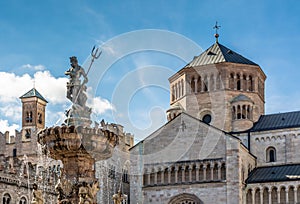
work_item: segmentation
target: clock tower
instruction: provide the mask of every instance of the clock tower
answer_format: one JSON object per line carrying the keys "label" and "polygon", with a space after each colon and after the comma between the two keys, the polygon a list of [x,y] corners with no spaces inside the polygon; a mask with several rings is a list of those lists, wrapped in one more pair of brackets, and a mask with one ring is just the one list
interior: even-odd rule
{"label": "clock tower", "polygon": [[47,101],[35,88],[32,88],[32,89],[20,97],[22,104],[22,141],[28,141],[32,138],[33,133],[44,128],[45,128],[45,112]]}

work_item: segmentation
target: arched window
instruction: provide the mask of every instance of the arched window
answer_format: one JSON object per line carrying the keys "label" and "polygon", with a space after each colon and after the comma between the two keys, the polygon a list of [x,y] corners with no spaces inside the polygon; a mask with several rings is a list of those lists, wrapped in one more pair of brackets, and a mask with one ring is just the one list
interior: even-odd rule
{"label": "arched window", "polygon": [[181,84],[182,83],[178,82],[178,95],[177,93],[179,99],[181,96]]}
{"label": "arched window", "polygon": [[249,76],[248,89],[249,91],[253,91],[253,80],[251,75]]}
{"label": "arched window", "polygon": [[196,78],[192,77],[191,82],[191,87],[192,93],[195,93],[195,79]]}
{"label": "arched window", "polygon": [[236,83],[237,85],[236,84],[237,90],[241,90],[241,83],[240,76],[241,75],[237,74],[237,79]]}
{"label": "arched window", "polygon": [[285,187],[282,187],[280,190],[280,203],[286,203],[286,191]]}
{"label": "arched window", "polygon": [[243,77],[242,89],[245,91],[247,90],[247,78],[244,74]]}
{"label": "arched window", "polygon": [[260,197],[261,199],[260,194],[260,189],[256,189],[255,191],[255,195],[253,196],[255,196],[254,200],[255,198],[255,203],[261,203]]}
{"label": "arched window", "polygon": [[27,204],[27,201],[25,197],[22,197],[19,202],[19,204]]}
{"label": "arched window", "polygon": [[173,84],[172,89],[172,94],[171,92],[172,96],[172,101],[176,100],[175,99],[175,88]]}
{"label": "arched window", "polygon": [[221,166],[221,180],[226,180],[226,166],[224,162]]}
{"label": "arched window", "polygon": [[252,189],[249,189],[246,195],[246,203],[248,204],[252,204],[253,203],[252,198]]}
{"label": "arched window", "polygon": [[27,112],[29,111],[26,112],[26,116],[25,120],[27,123],[31,123],[32,121],[32,111]]}
{"label": "arched window", "polygon": [[184,82],[185,81],[181,80],[181,85],[182,91],[181,95],[183,96],[184,94]]}
{"label": "arched window", "polygon": [[236,118],[236,109],[234,105],[232,108],[232,119],[235,120]]}
{"label": "arched window", "polygon": [[241,108],[239,104],[237,107],[237,119],[241,119],[242,117]]}
{"label": "arched window", "polygon": [[199,76],[197,82],[197,91],[200,92],[202,91],[202,80],[201,76]]}
{"label": "arched window", "polygon": [[210,86],[209,90],[214,91],[215,89],[215,78],[213,74],[210,76]]}
{"label": "arched window", "polygon": [[203,204],[203,202],[196,196],[192,194],[184,193],[182,194],[177,195],[172,198],[171,199],[168,204]]}
{"label": "arched window", "polygon": [[203,88],[204,92],[207,92],[208,90],[208,80],[207,76],[204,77],[204,81],[203,85],[204,87]]}
{"label": "arched window", "polygon": [[3,200],[3,204],[10,204],[11,202],[11,197],[7,192],[5,195],[4,193]]}
{"label": "arched window", "polygon": [[43,120],[42,119],[42,113],[38,113],[38,123],[41,124],[42,124]]}
{"label": "arched window", "polygon": [[275,162],[276,160],[276,149],[273,147],[269,147],[268,149],[267,147],[266,154],[266,161],[269,162]]}
{"label": "arched window", "polygon": [[179,98],[178,97],[178,84],[176,82],[175,87],[175,99]]}
{"label": "arched window", "polygon": [[242,119],[246,119],[246,106],[244,104],[242,107]]}
{"label": "arched window", "polygon": [[247,113],[246,116],[247,114],[247,119],[252,119],[250,115],[250,106],[248,104],[247,109]]}
{"label": "arched window", "polygon": [[268,188],[264,188],[263,193],[263,203],[269,203],[269,191],[268,193],[269,189]]}
{"label": "arched window", "polygon": [[230,74],[229,83],[229,88],[233,90],[234,88],[234,74],[232,73]]}

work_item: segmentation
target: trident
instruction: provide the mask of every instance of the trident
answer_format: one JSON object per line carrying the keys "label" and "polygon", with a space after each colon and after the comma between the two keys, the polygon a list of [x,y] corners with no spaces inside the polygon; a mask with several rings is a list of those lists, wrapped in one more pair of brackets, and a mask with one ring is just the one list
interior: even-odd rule
{"label": "trident", "polygon": [[101,50],[98,54],[99,49],[98,46],[96,50],[95,51],[95,46],[94,46],[91,52],[91,55],[92,59],[86,74],[87,76],[93,63],[95,59],[98,59],[102,53],[102,52]]}

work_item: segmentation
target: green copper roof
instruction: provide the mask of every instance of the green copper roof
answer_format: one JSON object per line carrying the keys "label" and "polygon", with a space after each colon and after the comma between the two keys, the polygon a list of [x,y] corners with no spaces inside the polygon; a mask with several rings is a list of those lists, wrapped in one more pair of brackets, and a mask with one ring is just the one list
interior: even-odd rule
{"label": "green copper roof", "polygon": [[20,99],[25,98],[36,97],[48,103],[48,101],[34,88],[32,88],[32,89],[20,97]]}
{"label": "green copper roof", "polygon": [[188,64],[184,67],[192,67],[210,64],[214,64],[223,62],[227,62],[243,64],[256,65],[257,67],[257,64],[242,56],[217,42],[214,44],[205,51],[198,56],[194,57],[194,59]]}

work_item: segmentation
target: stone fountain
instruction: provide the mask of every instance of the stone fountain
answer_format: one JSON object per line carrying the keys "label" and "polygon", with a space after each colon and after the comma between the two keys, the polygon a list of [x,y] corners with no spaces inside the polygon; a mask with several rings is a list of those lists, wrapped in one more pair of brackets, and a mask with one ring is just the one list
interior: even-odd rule
{"label": "stone fountain", "polygon": [[[90,118],[91,108],[86,106],[87,97],[86,92],[86,84],[88,81],[87,74],[83,68],[79,65],[76,57],[70,57],[71,68],[64,73],[70,77],[67,86],[67,97],[72,103],[72,107],[66,111],[67,118],[64,125],[60,126],[46,128],[39,132],[38,137],[38,142],[42,147],[43,153],[56,160],[61,160],[63,164],[60,176],[55,188],[58,194],[58,204],[93,204],[97,203],[96,199],[96,195],[99,189],[98,182],[95,177],[95,171],[94,167],[96,161],[108,159],[112,156],[113,151],[119,140],[118,135],[108,130],[97,126],[91,127],[92,122]],[[97,50],[95,56],[93,54],[94,48],[92,54],[92,60],[89,70],[94,59],[99,57],[99,54],[96,58]]]}

